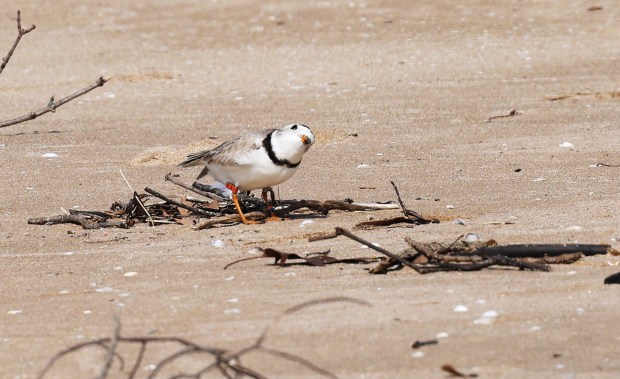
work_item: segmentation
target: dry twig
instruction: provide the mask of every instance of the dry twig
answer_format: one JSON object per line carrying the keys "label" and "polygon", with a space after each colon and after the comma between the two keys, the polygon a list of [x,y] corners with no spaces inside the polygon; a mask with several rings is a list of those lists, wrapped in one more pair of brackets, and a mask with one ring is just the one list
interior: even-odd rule
{"label": "dry twig", "polygon": [[495,119],[502,118],[506,118],[516,116],[521,114],[520,112],[515,109],[512,109],[508,114],[502,115],[492,116],[485,120],[485,122],[490,122]]}
{"label": "dry twig", "polygon": [[[111,77],[100,77],[96,82],[76,92],[57,101],[55,101],[53,95],[49,100],[46,106],[38,110],[16,118],[0,122],[0,128],[2,128],[32,120],[44,114],[51,112],[55,112],[55,110],[66,103],[91,91],[96,88],[104,85]],[[19,10],[17,12],[17,26],[18,34],[11,48],[0,64],[0,75],[9,62],[22,37],[26,34],[34,30],[36,26],[32,25],[28,28],[24,29],[21,24],[21,14]]]}
{"label": "dry twig", "polygon": [[18,34],[15,41],[14,41],[13,45],[7,54],[2,60],[2,62],[0,65],[0,75],[4,69],[7,65],[22,37],[26,34],[34,30],[36,27],[35,25],[31,25],[29,28],[23,29],[21,23],[21,14],[19,9],[17,12],[17,18],[16,18]]}
{"label": "dry twig", "polygon": [[56,109],[70,101],[87,93],[96,88],[103,86],[111,77],[101,77],[92,84],[80,90],[57,101],[54,101],[53,95],[46,106],[38,110],[16,118],[0,122],[0,128],[2,128],[32,120],[44,114],[51,112],[55,112]]}

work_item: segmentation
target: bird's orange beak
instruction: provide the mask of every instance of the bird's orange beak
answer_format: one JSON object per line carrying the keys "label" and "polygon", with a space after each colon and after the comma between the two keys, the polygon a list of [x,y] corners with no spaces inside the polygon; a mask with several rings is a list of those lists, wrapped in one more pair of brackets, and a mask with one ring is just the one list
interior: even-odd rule
{"label": "bird's orange beak", "polygon": [[311,139],[307,136],[306,135],[302,135],[301,138],[303,144],[305,145],[309,145],[311,143]]}

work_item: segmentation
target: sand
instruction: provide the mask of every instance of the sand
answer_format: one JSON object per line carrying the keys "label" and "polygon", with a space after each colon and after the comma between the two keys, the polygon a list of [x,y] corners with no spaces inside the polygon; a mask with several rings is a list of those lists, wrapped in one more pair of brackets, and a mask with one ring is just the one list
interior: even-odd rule
{"label": "sand", "polygon": [[[318,138],[294,177],[277,188],[280,199],[344,199],[379,201],[396,199],[388,180],[395,180],[409,208],[445,220],[439,224],[360,231],[360,235],[394,252],[406,247],[402,237],[447,242],[466,232],[504,243],[615,243],[620,236],[619,167],[596,167],[597,163],[620,164],[618,116],[619,112],[620,10],[615,1],[472,1],[466,2],[352,1],[124,1],[46,2],[5,0],[0,21],[2,56],[15,40],[15,10],[21,9],[23,26],[38,26],[24,37],[1,77],[2,120],[25,114],[95,81],[100,76],[113,76],[106,85],[34,121],[0,129],[0,270],[0,369],[2,378],[34,378],[55,353],[73,344],[112,335],[116,315],[126,336],[175,336],[232,351],[251,344],[269,324],[273,326],[264,345],[298,355],[341,378],[444,378],[443,363],[484,378],[614,378],[620,374],[617,287],[603,285],[603,278],[619,270],[617,256],[598,256],[545,273],[495,269],[477,272],[419,275],[408,269],[372,277],[363,265],[273,267],[266,260],[253,260],[222,270],[227,262],[250,256],[254,247],[269,247],[299,253],[330,249],[335,257],[376,255],[345,238],[309,244],[307,235],[399,213],[334,213],[301,226],[302,220],[199,231],[180,225],[85,231],[75,225],[28,226],[28,218],[61,214],[61,208],[101,210],[132,195],[119,170],[136,191],[148,186],[178,197],[187,193],[163,179],[170,171],[190,182],[200,169],[179,169],[174,165],[189,152],[216,145],[243,132],[300,122],[312,126]],[[94,378],[105,355],[103,349],[91,349],[61,360],[47,378]],[[276,357],[254,353],[243,362],[268,378],[318,377],[316,372]],[[323,304],[274,321],[288,308],[307,301],[344,295],[370,303],[369,307],[346,303]],[[144,378],[170,346],[150,348],[137,373]],[[411,342],[435,338],[440,332],[439,344],[413,350]],[[485,122],[489,117],[508,114],[514,108],[521,114]],[[498,314],[487,323],[478,321],[489,310]],[[188,369],[204,362],[195,357],[183,366]],[[115,362],[109,378],[127,377],[119,372]],[[123,350],[128,359],[138,351],[134,347]],[[460,217],[466,225],[451,222]]]}

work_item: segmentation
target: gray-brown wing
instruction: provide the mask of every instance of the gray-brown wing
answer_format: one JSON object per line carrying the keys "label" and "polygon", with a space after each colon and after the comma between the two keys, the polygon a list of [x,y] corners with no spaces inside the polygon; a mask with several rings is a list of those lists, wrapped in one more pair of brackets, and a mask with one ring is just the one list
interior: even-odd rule
{"label": "gray-brown wing", "polygon": [[251,150],[261,148],[263,140],[267,135],[276,129],[269,129],[263,131],[250,133],[243,135],[225,142],[218,146],[212,149],[190,154],[185,161],[181,162],[178,166],[187,167],[202,164],[216,163],[222,165],[236,165],[239,157]]}

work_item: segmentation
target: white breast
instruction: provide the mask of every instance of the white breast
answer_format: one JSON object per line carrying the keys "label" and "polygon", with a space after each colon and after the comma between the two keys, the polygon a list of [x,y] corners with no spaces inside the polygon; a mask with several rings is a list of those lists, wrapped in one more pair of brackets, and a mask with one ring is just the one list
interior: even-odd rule
{"label": "white breast", "polygon": [[278,185],[291,178],[295,172],[297,168],[288,168],[284,166],[275,165],[269,158],[263,147],[252,151],[237,160],[238,165],[229,165],[225,166],[213,163],[209,164],[209,175],[213,177],[216,181],[223,183],[231,183],[241,190],[247,191],[269,187]]}

